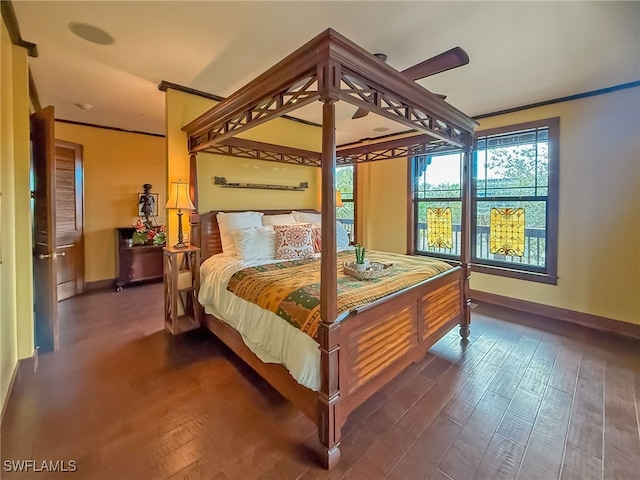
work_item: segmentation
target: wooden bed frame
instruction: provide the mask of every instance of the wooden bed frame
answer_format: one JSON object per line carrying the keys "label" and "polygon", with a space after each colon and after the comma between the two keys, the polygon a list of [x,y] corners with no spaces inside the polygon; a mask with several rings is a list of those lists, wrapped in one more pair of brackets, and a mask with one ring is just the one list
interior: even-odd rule
{"label": "wooden bed frame", "polygon": [[[213,315],[202,314],[203,324],[208,328],[285,397],[318,425],[319,438],[327,450],[327,468],[338,461],[341,429],[350,413],[411,363],[420,360],[432,345],[457,324],[464,324],[463,314],[465,299],[463,292],[463,271],[461,267],[455,268],[412,287],[357,309],[331,323],[321,323],[318,332],[318,340],[321,353],[321,374],[322,388],[317,393],[297,383],[283,365],[262,363],[248,348],[237,331]],[[215,212],[190,215],[191,233],[191,244],[201,248],[202,259],[223,251]],[[267,215],[287,213],[287,211],[261,211]]]}
{"label": "wooden bed frame", "polygon": [[[225,323],[210,315],[205,315],[203,323],[272,385],[317,424],[325,467],[330,469],[339,462],[341,430],[349,414],[408,365],[422,358],[430,346],[459,322],[462,338],[469,336],[470,212],[470,163],[473,133],[477,123],[441,99],[329,28],[238,91],[185,126],[190,154],[190,181],[192,202],[197,206],[196,154],[202,152],[320,167],[322,172],[322,226],[321,291],[320,300],[321,320],[318,330],[321,370],[321,387],[316,393],[298,384],[281,365],[262,363],[244,344],[239,334]],[[337,312],[337,279],[335,164],[356,164],[368,161],[412,157],[457,148],[463,151],[462,239],[460,267],[338,317]],[[316,152],[238,138],[234,136],[273,118],[279,117],[313,101],[322,101],[322,151]],[[399,122],[415,130],[416,134],[337,148],[335,138],[335,101],[345,101]],[[222,250],[215,212],[201,214],[191,213],[191,243],[202,248],[202,260]],[[288,211],[264,211],[269,215]]]}

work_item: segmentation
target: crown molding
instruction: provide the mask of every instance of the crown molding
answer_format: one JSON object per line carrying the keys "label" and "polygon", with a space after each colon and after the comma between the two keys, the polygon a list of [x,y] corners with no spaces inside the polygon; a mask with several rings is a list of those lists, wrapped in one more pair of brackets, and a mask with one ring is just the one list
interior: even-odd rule
{"label": "crown molding", "polygon": [[19,46],[23,47],[27,50],[29,57],[38,57],[37,45],[33,43],[23,40],[20,31],[18,22],[12,2],[9,0],[2,0],[0,3],[1,14],[7,28],[10,37],[13,44]]}

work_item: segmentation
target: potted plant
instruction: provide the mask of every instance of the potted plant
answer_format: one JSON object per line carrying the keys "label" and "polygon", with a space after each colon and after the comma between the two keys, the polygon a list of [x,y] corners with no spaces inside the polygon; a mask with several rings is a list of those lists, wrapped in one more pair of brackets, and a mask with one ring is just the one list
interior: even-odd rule
{"label": "potted plant", "polygon": [[356,265],[355,266],[356,270],[360,271],[364,271],[367,267],[365,257],[366,250],[365,247],[358,243],[355,246]]}

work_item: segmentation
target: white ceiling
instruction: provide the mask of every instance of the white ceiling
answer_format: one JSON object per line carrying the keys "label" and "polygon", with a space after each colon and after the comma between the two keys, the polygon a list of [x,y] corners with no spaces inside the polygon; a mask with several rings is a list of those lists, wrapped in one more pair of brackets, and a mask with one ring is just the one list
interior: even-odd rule
{"label": "white ceiling", "polygon": [[[164,80],[226,97],[326,28],[333,28],[371,52],[386,52],[389,64],[399,71],[457,45],[468,52],[471,64],[419,81],[429,90],[447,95],[449,103],[472,116],[640,80],[640,2],[430,2],[370,1],[294,2],[84,1],[72,2],[50,1],[38,2],[13,0],[23,39],[37,44],[40,56],[29,60],[42,106],[54,105],[57,118],[153,133],[164,133],[164,93],[156,88]],[[359,120],[349,119],[355,108],[349,105],[338,110],[338,143],[342,143],[376,135],[371,128],[389,126],[373,114]],[[103,29],[116,39],[109,47],[90,43],[69,32],[69,22],[84,22]],[[305,119],[320,122],[319,109],[307,109]],[[85,112],[76,104],[91,104],[93,109]]]}

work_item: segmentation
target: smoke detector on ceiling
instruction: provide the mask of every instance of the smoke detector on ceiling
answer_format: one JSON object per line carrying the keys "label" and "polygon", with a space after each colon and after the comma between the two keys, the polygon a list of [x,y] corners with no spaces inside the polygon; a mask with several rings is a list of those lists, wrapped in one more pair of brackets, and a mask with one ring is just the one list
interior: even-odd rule
{"label": "smoke detector on ceiling", "polygon": [[70,31],[79,37],[89,42],[101,45],[110,45],[114,43],[114,38],[109,34],[100,28],[84,23],[76,22],[72,22],[67,25]]}

